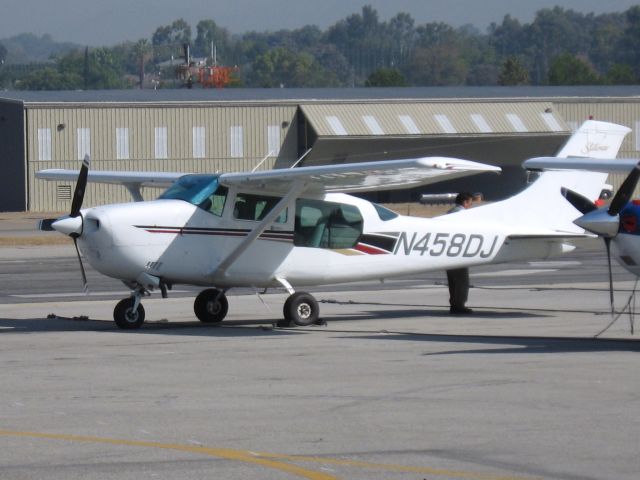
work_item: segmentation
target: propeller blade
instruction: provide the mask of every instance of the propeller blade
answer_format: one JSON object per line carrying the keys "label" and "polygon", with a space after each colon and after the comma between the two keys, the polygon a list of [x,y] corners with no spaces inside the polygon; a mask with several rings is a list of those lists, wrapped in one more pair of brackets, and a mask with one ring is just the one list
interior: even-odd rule
{"label": "propeller blade", "polygon": [[88,171],[89,167],[90,161],[89,155],[85,155],[79,174],[74,193],[70,215],[70,217],[75,217],[79,216],[83,201],[87,182]]}
{"label": "propeller blade", "polygon": [[604,240],[607,256],[609,280],[610,303],[612,316],[614,313],[614,295],[613,286],[612,269],[611,256],[610,247],[611,239],[606,237],[605,236]]}
{"label": "propeller blade", "polygon": [[611,203],[608,211],[609,215],[614,216],[619,214],[629,201],[633,193],[640,178],[640,162],[629,174],[622,184],[618,191],[615,195]]}
{"label": "propeller blade", "polygon": [[88,286],[87,279],[80,252],[78,246],[77,241],[77,237],[73,236],[72,235],[73,240],[80,266],[83,283],[83,289],[86,293],[88,290]]}
{"label": "propeller blade", "polygon": [[55,218],[48,218],[46,219],[41,219],[38,223],[38,227],[37,227],[39,231],[55,231],[55,228],[51,225],[59,219]]}
{"label": "propeller blade", "polygon": [[579,211],[584,215],[592,211],[598,209],[594,202],[572,190],[562,187],[561,190],[561,194]]}

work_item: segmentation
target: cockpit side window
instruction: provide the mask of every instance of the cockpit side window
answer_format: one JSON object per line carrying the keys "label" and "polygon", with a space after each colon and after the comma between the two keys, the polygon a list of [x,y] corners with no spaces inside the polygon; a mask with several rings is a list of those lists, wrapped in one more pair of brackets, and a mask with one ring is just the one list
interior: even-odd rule
{"label": "cockpit side window", "polygon": [[[242,193],[238,193],[235,200],[233,217],[237,219],[244,220],[261,221],[272,210],[281,199],[277,197],[273,197]],[[287,208],[275,220],[276,223],[286,223],[287,219]]]}
{"label": "cockpit side window", "polygon": [[356,245],[363,231],[363,221],[360,211],[355,206],[310,199],[298,199],[296,203],[296,212],[294,236],[294,245],[299,246],[336,249],[351,248]]}

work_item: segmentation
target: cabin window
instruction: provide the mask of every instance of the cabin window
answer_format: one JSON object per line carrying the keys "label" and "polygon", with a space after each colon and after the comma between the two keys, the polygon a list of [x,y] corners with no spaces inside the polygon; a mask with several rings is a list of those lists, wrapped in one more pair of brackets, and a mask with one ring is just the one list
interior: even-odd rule
{"label": "cabin window", "polygon": [[395,212],[382,206],[378,204],[373,203],[373,205],[378,215],[381,220],[386,221],[391,220],[398,217],[399,215]]}
{"label": "cabin window", "polygon": [[[237,193],[234,207],[234,218],[242,220],[260,221],[264,219],[267,214],[274,208],[281,198],[268,196],[242,193]],[[277,223],[286,223],[287,219],[287,210],[285,209],[280,214],[275,221]]]}
{"label": "cabin window", "polygon": [[363,220],[359,210],[353,205],[335,203],[318,200],[304,199],[297,199],[296,206],[294,245],[299,246],[334,249],[351,248],[355,246],[362,233],[363,225]]}

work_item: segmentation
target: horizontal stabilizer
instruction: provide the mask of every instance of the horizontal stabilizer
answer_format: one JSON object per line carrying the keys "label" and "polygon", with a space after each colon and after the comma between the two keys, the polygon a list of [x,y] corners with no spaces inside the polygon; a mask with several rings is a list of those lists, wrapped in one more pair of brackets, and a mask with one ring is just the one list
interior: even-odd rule
{"label": "horizontal stabilizer", "polygon": [[628,173],[638,164],[639,159],[592,158],[577,158],[539,157],[526,160],[523,164],[525,168],[532,170],[584,170],[607,173]]}

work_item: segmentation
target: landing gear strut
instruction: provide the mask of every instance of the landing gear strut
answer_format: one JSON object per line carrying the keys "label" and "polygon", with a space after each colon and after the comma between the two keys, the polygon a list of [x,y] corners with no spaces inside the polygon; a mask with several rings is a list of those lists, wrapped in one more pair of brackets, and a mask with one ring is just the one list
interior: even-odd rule
{"label": "landing gear strut", "polygon": [[194,311],[198,319],[204,323],[217,323],[222,321],[225,317],[228,311],[228,303],[224,291],[213,288],[202,291],[197,297],[194,302]]}

